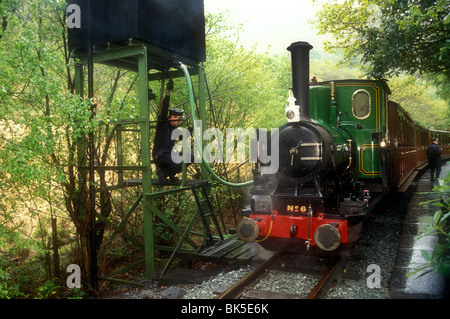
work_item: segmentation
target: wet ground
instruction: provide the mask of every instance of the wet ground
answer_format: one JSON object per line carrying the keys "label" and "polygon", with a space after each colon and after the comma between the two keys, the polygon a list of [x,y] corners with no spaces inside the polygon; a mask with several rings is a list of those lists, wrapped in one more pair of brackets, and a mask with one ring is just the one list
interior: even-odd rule
{"label": "wet ground", "polygon": [[[432,192],[433,186],[439,182],[431,183],[429,170],[427,168],[423,173],[416,178],[413,183],[407,191],[412,197],[408,204],[407,213],[404,222],[400,239],[394,268],[392,274],[392,278],[390,286],[390,293],[392,298],[424,298],[431,299],[448,297],[448,286],[443,276],[436,272],[432,271],[426,274],[422,271],[415,274],[411,275],[414,271],[426,265],[426,261],[422,254],[424,250],[431,256],[436,245],[439,241],[438,235],[431,235],[418,238],[433,221],[433,216],[440,208],[426,202],[433,199],[439,199],[439,195],[435,192]],[[450,164],[448,163],[442,167],[441,178],[445,177],[450,171]]]}

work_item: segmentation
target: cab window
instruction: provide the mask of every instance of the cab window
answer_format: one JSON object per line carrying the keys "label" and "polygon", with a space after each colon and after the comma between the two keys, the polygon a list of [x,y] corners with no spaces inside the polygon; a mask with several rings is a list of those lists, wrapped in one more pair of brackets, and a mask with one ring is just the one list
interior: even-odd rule
{"label": "cab window", "polygon": [[359,91],[355,91],[352,97],[352,106],[353,114],[356,118],[360,119],[364,119],[370,116],[371,107],[370,94],[365,90],[357,90]]}

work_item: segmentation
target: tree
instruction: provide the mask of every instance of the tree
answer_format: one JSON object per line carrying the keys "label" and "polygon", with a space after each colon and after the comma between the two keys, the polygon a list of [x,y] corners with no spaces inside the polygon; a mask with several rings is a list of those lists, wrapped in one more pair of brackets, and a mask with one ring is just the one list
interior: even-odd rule
{"label": "tree", "polygon": [[412,76],[401,76],[397,77],[393,77],[389,82],[389,86],[392,92],[390,100],[394,101],[405,107],[405,108],[411,117],[417,123],[424,127],[433,129],[448,130],[450,127],[450,115],[448,106],[445,100],[437,98],[436,89],[431,85],[425,81],[416,78]]}
{"label": "tree", "polygon": [[[10,217],[11,202],[36,202],[34,213],[52,216],[41,221],[42,236],[51,236],[45,231],[46,227],[52,228],[54,260],[58,259],[56,231],[58,232],[54,218],[65,219],[69,217],[73,224],[79,244],[77,260],[71,260],[70,263],[79,263],[83,272],[85,288],[90,281],[88,250],[88,235],[92,225],[85,208],[94,204],[99,215],[107,218],[111,211],[111,197],[109,192],[102,192],[93,204],[89,202],[86,189],[85,174],[79,174],[77,159],[77,141],[95,130],[96,151],[96,162],[103,166],[109,160],[108,149],[113,140],[114,124],[110,123],[122,113],[137,116],[128,94],[134,85],[135,78],[121,70],[96,67],[96,98],[99,102],[98,117],[91,121],[90,103],[74,93],[74,75],[68,50],[65,17],[66,3],[57,0],[10,1],[0,3],[3,26],[0,42],[0,127],[0,175],[5,214]],[[102,220],[96,224],[96,244],[101,245],[105,225]],[[104,172],[99,172],[98,187],[104,187],[108,178]],[[22,215],[16,214],[16,219]]]}
{"label": "tree", "polygon": [[[92,222],[85,213],[89,205],[94,205],[98,216],[95,228],[97,250],[107,233],[104,220],[112,219],[111,212],[127,206],[122,200],[127,194],[117,194],[110,191],[97,192],[95,203],[89,202],[85,172],[79,170],[78,155],[81,155],[81,166],[86,166],[86,153],[78,154],[77,142],[93,131],[95,143],[95,161],[99,166],[116,165],[114,153],[114,139],[118,119],[139,117],[136,96],[136,75],[126,71],[101,65],[94,65],[94,96],[96,104],[96,112],[93,118],[90,109],[90,102],[75,95],[73,61],[67,49],[67,33],[65,21],[65,4],[58,0],[2,0],[0,5],[0,185],[2,196],[0,200],[1,223],[0,242],[4,240],[10,242],[13,234],[18,236],[20,218],[32,216],[38,220],[40,227],[37,238],[26,233],[34,249],[38,245],[45,256],[46,264],[53,265],[48,259],[53,249],[53,260],[57,263],[63,230],[67,229],[76,244],[76,261],[60,254],[61,262],[79,263],[83,274],[83,288],[87,287],[89,280],[88,236]],[[225,30],[232,30],[222,17],[208,17],[208,60],[206,64],[210,97],[209,127],[277,127],[273,122],[274,115],[283,119],[285,96],[279,101],[273,73],[277,65],[266,56],[245,50],[224,35]],[[185,105],[187,98],[183,79],[177,79],[173,103],[177,105]],[[123,147],[133,160],[139,161],[139,147],[131,136],[126,136],[128,143]],[[98,188],[113,184],[116,178],[99,169],[96,180]],[[56,271],[36,272],[35,276],[49,283]],[[159,92],[159,83],[150,83],[154,92]]]}
{"label": "tree", "polygon": [[431,74],[435,77],[439,77],[442,86],[448,87],[450,79],[450,50],[449,31],[450,21],[449,14],[450,6],[447,0],[375,0],[350,0],[342,2],[323,3],[317,15],[316,24],[320,34],[331,34],[335,40],[326,42],[326,49],[342,49],[344,56],[347,61],[357,58],[366,66],[366,71],[369,76],[376,78],[383,78],[398,74],[402,71],[412,74]]}

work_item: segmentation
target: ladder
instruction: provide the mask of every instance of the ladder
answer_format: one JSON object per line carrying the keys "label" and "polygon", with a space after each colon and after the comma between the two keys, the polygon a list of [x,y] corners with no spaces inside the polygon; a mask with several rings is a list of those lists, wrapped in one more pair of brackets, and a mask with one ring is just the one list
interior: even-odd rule
{"label": "ladder", "polygon": [[[179,250],[187,235],[190,231],[196,220],[200,216],[203,224],[205,245],[210,246],[214,244],[215,240],[212,231],[217,230],[220,240],[224,240],[224,237],[220,227],[211,202],[209,196],[207,187],[209,185],[207,181],[200,181],[200,183],[194,183],[181,189],[191,189],[197,204],[197,212],[185,230],[172,254],[162,272],[160,276],[162,277],[170,266],[176,254]],[[210,222],[210,221],[212,221],[212,227]]]}
{"label": "ladder", "polygon": [[216,230],[221,240],[225,239],[224,238],[211,202],[209,196],[207,188],[207,184],[201,184],[201,187],[193,187],[192,189],[197,205],[199,214],[202,220],[204,226],[206,245],[213,245],[214,241],[213,231]]}

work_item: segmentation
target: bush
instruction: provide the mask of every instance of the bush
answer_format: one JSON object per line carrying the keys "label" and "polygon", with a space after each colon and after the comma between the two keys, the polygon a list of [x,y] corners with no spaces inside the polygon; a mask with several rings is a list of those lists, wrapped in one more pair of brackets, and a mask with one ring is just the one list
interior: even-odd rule
{"label": "bush", "polygon": [[427,236],[437,235],[439,238],[439,243],[437,243],[431,255],[426,251],[422,249],[421,253],[427,263],[421,267],[416,269],[407,275],[413,275],[423,271],[420,276],[422,276],[433,271],[437,272],[444,276],[446,279],[450,279],[450,249],[449,218],[450,214],[449,210],[450,204],[450,172],[445,179],[439,179],[439,185],[434,186],[432,193],[439,195],[438,198],[420,204],[430,203],[435,206],[441,208],[434,214],[433,223],[428,226],[421,235],[418,236],[414,239],[418,239]]}
{"label": "bush", "polygon": [[20,298],[24,297],[24,293],[20,292],[19,285],[13,282],[12,279],[10,272],[8,268],[4,268],[0,263],[0,299],[13,299]]}

